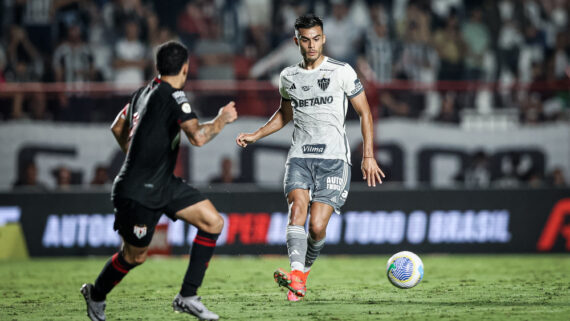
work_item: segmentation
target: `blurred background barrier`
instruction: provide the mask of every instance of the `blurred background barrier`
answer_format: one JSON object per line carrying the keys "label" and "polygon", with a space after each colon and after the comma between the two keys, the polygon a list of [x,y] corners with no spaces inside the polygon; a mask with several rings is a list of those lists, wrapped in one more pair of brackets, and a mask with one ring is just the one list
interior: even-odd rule
{"label": "blurred background barrier", "polygon": [[[374,191],[364,188],[357,188],[350,194],[342,215],[333,215],[327,230],[327,244],[323,254],[367,254],[390,253],[404,249],[422,253],[503,253],[570,252],[570,189],[504,189],[409,190],[389,189]],[[0,204],[18,209],[29,253],[33,256],[109,255],[120,246],[120,237],[112,229],[114,217],[108,193],[61,193],[0,193]],[[218,240],[216,253],[234,255],[285,254],[286,203],[281,192],[256,189],[228,188],[209,190],[207,194],[225,218],[224,230]],[[151,247],[155,254],[186,254],[197,231],[180,221],[171,222],[163,216]]]}
{"label": "blurred background barrier", "polygon": [[[376,155],[387,176],[386,183],[413,188],[419,186],[444,187],[462,186],[482,188],[490,187],[547,186],[563,186],[567,183],[563,174],[570,173],[570,126],[563,123],[544,125],[514,127],[507,130],[466,129],[427,122],[418,122],[399,119],[389,119],[375,124],[376,138]],[[109,190],[111,180],[118,172],[124,156],[115,143],[107,124],[9,123],[0,126],[0,169],[3,174],[0,178],[0,189],[54,190],[86,189],[93,188]],[[275,188],[281,186],[287,152],[290,145],[292,125],[244,149],[234,144],[238,133],[252,131],[264,124],[265,118],[242,117],[219,134],[212,143],[199,148],[192,148],[186,139],[182,140],[176,174],[199,186],[222,183],[229,184],[246,183]],[[360,126],[358,121],[346,121],[346,129],[352,154],[353,172],[352,178],[354,183],[362,182],[360,172],[361,152]],[[34,183],[25,183],[26,179]]]}

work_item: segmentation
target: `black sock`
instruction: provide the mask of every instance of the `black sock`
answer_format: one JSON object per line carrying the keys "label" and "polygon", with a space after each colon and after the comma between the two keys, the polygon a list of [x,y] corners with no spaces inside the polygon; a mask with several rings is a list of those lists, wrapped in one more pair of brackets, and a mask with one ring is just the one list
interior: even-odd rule
{"label": "black sock", "polygon": [[101,301],[106,299],[106,295],[112,290],[114,286],[118,284],[129,271],[137,265],[128,264],[122,255],[122,251],[114,254],[107,262],[96,280],[91,296],[94,301]]}
{"label": "black sock", "polygon": [[218,236],[220,234],[212,234],[205,232],[199,230],[195,239],[194,240],[190,254],[190,260],[188,268],[184,278],[180,293],[180,295],[184,297],[193,296],[197,294],[197,290],[200,286],[204,277],[209,262],[213,254]]}

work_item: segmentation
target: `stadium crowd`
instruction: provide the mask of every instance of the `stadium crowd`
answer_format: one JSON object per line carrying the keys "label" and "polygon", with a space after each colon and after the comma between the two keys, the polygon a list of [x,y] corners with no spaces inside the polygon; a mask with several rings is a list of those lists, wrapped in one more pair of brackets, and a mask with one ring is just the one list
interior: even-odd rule
{"label": "stadium crowd", "polygon": [[[522,124],[570,118],[568,90],[570,41],[568,37],[570,1],[563,0],[479,1],[457,0],[275,0],[168,0],[6,0],[0,7],[0,82],[16,83],[37,82],[62,82],[66,83],[107,82],[116,88],[140,85],[154,74],[153,47],[169,39],[180,39],[192,52],[191,80],[233,80],[254,79],[275,81],[281,68],[298,62],[299,55],[291,39],[291,27],[296,16],[310,10],[326,20],[327,54],[356,67],[368,88],[369,98],[376,117],[401,117],[420,118],[458,124],[462,108],[472,108],[484,113],[494,108],[510,108],[518,110]],[[94,98],[84,94],[69,94],[63,90],[55,96],[36,91],[31,94],[2,92],[0,115],[3,120],[24,118],[72,121],[108,121],[119,104],[110,104],[115,109],[106,111]],[[490,90],[469,90],[473,83],[499,84]],[[260,96],[241,95],[251,102]],[[408,81],[429,87],[411,86]]]}
{"label": "stadium crowd", "polygon": [[[484,114],[502,110],[514,110],[520,124],[531,124],[549,121],[568,121],[570,117],[570,1],[562,0],[300,0],[5,0],[0,6],[0,121],[24,119],[81,122],[110,122],[126,100],[127,93],[116,94],[114,90],[135,88],[155,75],[153,50],[159,44],[172,39],[182,41],[191,51],[190,80],[261,80],[275,84],[283,67],[294,64],[301,58],[291,38],[294,20],[300,13],[313,12],[324,18],[327,38],[326,54],[355,66],[364,84],[375,118],[400,117],[456,124],[460,124],[462,111],[469,110]],[[515,186],[519,184],[562,186],[566,184],[562,170],[557,168],[542,178],[513,164],[510,177],[491,177],[485,155],[474,154],[472,165],[463,173],[458,173],[456,180],[468,186]],[[278,99],[277,90],[271,90],[269,98],[253,88],[239,93],[199,91],[190,94],[200,115],[210,116],[201,106],[215,105],[219,101],[236,100],[242,115],[268,116],[278,101],[267,106],[266,101]],[[2,91],[2,84],[24,84],[36,82],[79,85],[92,82],[109,84],[107,95],[76,91],[67,92],[65,85],[58,91]],[[51,173],[59,190],[89,181],[62,166]],[[36,181],[37,169],[30,163],[14,186],[35,186],[46,190],[45,184]],[[94,170],[92,185],[110,186],[107,169],[100,166]],[[213,178],[212,182],[241,181],[224,171],[222,166],[220,177]],[[354,112],[349,112],[348,118],[358,118]]]}

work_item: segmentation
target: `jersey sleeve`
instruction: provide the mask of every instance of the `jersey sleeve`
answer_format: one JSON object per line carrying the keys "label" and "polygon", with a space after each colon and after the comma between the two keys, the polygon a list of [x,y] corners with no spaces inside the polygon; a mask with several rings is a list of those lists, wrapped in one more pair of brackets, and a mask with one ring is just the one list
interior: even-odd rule
{"label": "jersey sleeve", "polygon": [[288,87],[287,86],[289,82],[284,78],[285,71],[281,72],[279,80],[279,90],[281,97],[285,100],[291,100],[291,98],[287,91]]}
{"label": "jersey sleeve", "polygon": [[174,103],[174,113],[176,118],[179,123],[192,119],[197,118],[197,115],[193,111],[184,91],[180,90],[176,90],[171,94],[174,100],[173,105]]}
{"label": "jersey sleeve", "polygon": [[340,69],[340,78],[341,86],[346,95],[350,99],[356,96],[361,93],[364,89],[354,70],[350,65],[347,64]]}

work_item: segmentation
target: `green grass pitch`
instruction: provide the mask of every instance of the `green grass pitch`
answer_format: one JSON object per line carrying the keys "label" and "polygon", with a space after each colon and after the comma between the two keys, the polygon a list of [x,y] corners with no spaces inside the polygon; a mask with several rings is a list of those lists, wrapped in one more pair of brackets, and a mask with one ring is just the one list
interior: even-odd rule
{"label": "green grass pitch", "polygon": [[[397,289],[387,281],[384,270],[388,256],[323,256],[315,264],[308,281],[307,297],[300,302],[286,302],[286,293],[274,283],[272,273],[277,267],[288,267],[287,257],[213,257],[200,293],[206,305],[226,320],[439,320],[570,320],[570,258],[569,254],[549,255],[498,255],[421,255],[425,268],[424,280],[416,287],[408,290]],[[84,301],[78,290],[83,282],[93,282],[107,258],[76,258],[72,259],[33,259],[25,261],[0,261],[0,320],[87,320]],[[107,320],[195,320],[190,315],[172,313],[170,303],[177,292],[187,264],[187,257],[152,258],[129,274],[107,298]]]}

